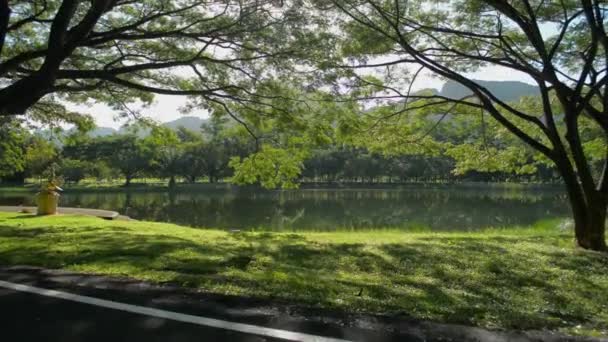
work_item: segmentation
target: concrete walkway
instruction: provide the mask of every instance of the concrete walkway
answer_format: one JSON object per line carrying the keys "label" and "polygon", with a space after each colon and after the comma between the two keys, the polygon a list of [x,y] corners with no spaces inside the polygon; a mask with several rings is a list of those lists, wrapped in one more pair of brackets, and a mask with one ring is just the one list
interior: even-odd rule
{"label": "concrete walkway", "polygon": [[[63,214],[78,215],[93,216],[101,218],[108,220],[113,220],[118,219],[123,217],[117,212],[104,210],[83,208],[58,207],[58,213]],[[37,209],[36,207],[28,206],[0,206],[0,212],[19,212],[36,213]]]}

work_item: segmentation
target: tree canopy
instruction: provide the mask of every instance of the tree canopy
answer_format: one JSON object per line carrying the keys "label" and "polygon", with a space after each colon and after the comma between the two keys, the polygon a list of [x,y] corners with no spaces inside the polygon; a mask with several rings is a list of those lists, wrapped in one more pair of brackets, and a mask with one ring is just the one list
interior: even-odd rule
{"label": "tree canopy", "polygon": [[120,0],[34,0],[30,1],[1,1],[0,6],[0,115],[28,113],[36,119],[44,119],[50,115],[66,121],[74,121],[82,118],[64,108],[67,102],[81,103],[94,100],[105,103],[126,114],[133,114],[127,105],[134,102],[151,103],[154,94],[190,96],[195,105],[224,104],[231,101],[243,104],[259,103],[260,97],[255,90],[256,86],[276,76],[279,64],[283,68],[301,55],[301,41],[314,41],[314,35],[305,33],[304,16],[298,15],[298,6],[268,1],[248,1],[148,0],[142,1]]}
{"label": "tree canopy", "polygon": [[[430,133],[436,124],[420,124],[421,120],[401,120],[405,113],[439,115],[437,123],[458,115],[478,115],[481,130],[487,129],[488,116],[499,131],[504,130],[525,144],[524,150],[515,142],[502,139],[503,133],[493,144],[485,133],[466,145],[450,149],[453,156],[461,156],[470,165],[460,164],[464,168],[512,166],[518,164],[525,168],[533,160],[549,161],[557,166],[566,184],[574,215],[578,244],[586,248],[606,249],[604,224],[608,199],[608,166],[594,174],[592,165],[599,149],[603,164],[607,166],[608,102],[607,81],[608,37],[604,20],[607,8],[603,2],[590,0],[555,1],[515,0],[448,0],[431,3],[412,0],[334,0],[320,4],[336,11],[335,24],[343,29],[340,51],[351,73],[346,75],[351,87],[365,87],[373,89],[373,96],[387,100],[401,99],[401,106],[387,105],[394,110],[373,111],[364,126],[372,133],[370,141],[382,148],[396,148],[408,153],[420,146],[434,150],[436,141]],[[489,67],[518,74],[535,83],[539,90],[538,98],[513,103],[502,100],[483,85],[467,77],[467,73]],[[437,94],[411,92],[412,86],[421,73],[453,81],[465,87],[469,94],[459,98],[449,98]],[[580,133],[592,129],[591,141],[583,141]],[[366,75],[358,70],[368,70]]]}
{"label": "tree canopy", "polygon": [[[38,0],[0,2],[0,115],[29,113],[34,118],[54,117],[69,122],[81,117],[63,108],[66,102],[100,101],[130,114],[129,102],[150,103],[153,94],[189,95],[191,108],[207,108],[217,117],[232,117],[256,143],[252,154],[231,160],[237,182],[293,187],[291,179],[299,177],[309,151],[331,140],[390,155],[421,154],[433,156],[443,154],[455,159],[457,174],[472,170],[532,173],[541,165],[554,164],[564,180],[572,208],[578,245],[605,251],[605,224],[608,201],[608,40],[605,3],[597,0],[441,0],[437,1],[401,0],[222,1]],[[502,98],[485,85],[468,77],[469,73],[490,68],[516,74],[534,84],[539,92],[512,102]],[[432,91],[412,91],[422,76],[440,78],[461,85],[467,92],[462,96],[445,96]],[[156,163],[170,165],[167,155]],[[461,127],[478,127],[474,133]]]}

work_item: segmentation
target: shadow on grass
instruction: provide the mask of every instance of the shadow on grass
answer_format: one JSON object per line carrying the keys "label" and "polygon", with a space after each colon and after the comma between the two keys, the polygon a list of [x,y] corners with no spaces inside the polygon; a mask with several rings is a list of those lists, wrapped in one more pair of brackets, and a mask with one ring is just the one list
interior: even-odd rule
{"label": "shadow on grass", "polygon": [[207,239],[174,236],[169,232],[161,234],[141,233],[119,227],[37,228],[22,229],[0,226],[0,262],[7,264],[25,264],[55,268],[62,267],[80,268],[100,273],[118,274],[165,281],[221,293],[235,293],[280,300],[300,304],[366,312],[407,315],[417,318],[493,327],[527,329],[570,327],[581,325],[597,330],[608,330],[608,296],[608,260],[606,256],[578,252],[557,247],[571,237],[555,235],[541,236],[427,237],[423,235],[403,244],[332,243],[312,240],[300,234],[245,233],[221,234]]}
{"label": "shadow on grass", "polygon": [[33,219],[42,217],[35,214],[34,213],[21,211],[22,212],[18,212],[18,214],[24,214],[22,215],[11,217],[9,217],[8,220],[14,220]]}

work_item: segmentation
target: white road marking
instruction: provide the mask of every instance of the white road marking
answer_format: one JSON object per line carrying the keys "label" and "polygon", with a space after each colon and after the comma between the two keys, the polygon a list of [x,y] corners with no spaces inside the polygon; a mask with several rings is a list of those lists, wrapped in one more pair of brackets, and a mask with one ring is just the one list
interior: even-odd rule
{"label": "white road marking", "polygon": [[140,306],[85,296],[54,290],[47,289],[4,281],[0,280],[0,287],[22,292],[26,292],[44,296],[62,299],[101,307],[166,319],[222,329],[257,335],[294,341],[319,342],[351,342],[347,340],[320,336],[309,334],[254,325],[228,321],[185,314],[147,307]]}

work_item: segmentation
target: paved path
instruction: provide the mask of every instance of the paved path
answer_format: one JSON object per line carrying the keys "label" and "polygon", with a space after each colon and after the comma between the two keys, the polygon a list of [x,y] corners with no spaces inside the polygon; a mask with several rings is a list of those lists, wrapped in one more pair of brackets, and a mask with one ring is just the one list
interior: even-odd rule
{"label": "paved path", "polygon": [[462,326],[410,321],[402,318],[397,320],[319,312],[305,312],[294,307],[245,298],[210,295],[169,286],[162,286],[126,279],[86,275],[28,267],[0,267],[0,331],[3,340],[10,341],[176,341],[233,341],[238,342],[261,341],[317,341],[321,342],[358,341],[390,342],[395,341],[485,341],[492,342],[515,341],[600,341],[589,339],[574,339],[561,336],[542,334],[503,333]]}
{"label": "paved path", "polygon": [[[117,219],[121,216],[118,212],[105,210],[82,208],[60,207],[58,209],[58,213],[63,214],[67,214],[80,215],[100,217],[101,218],[111,220]],[[0,212],[23,212],[36,213],[37,209],[36,207],[26,206],[0,206]]]}
{"label": "paved path", "polygon": [[262,337],[169,320],[150,317],[77,303],[3,289],[0,289],[0,301],[4,309],[0,311],[1,332],[3,341],[61,341],[65,342],[150,341],[176,342],[189,341],[281,341],[281,340]]}

